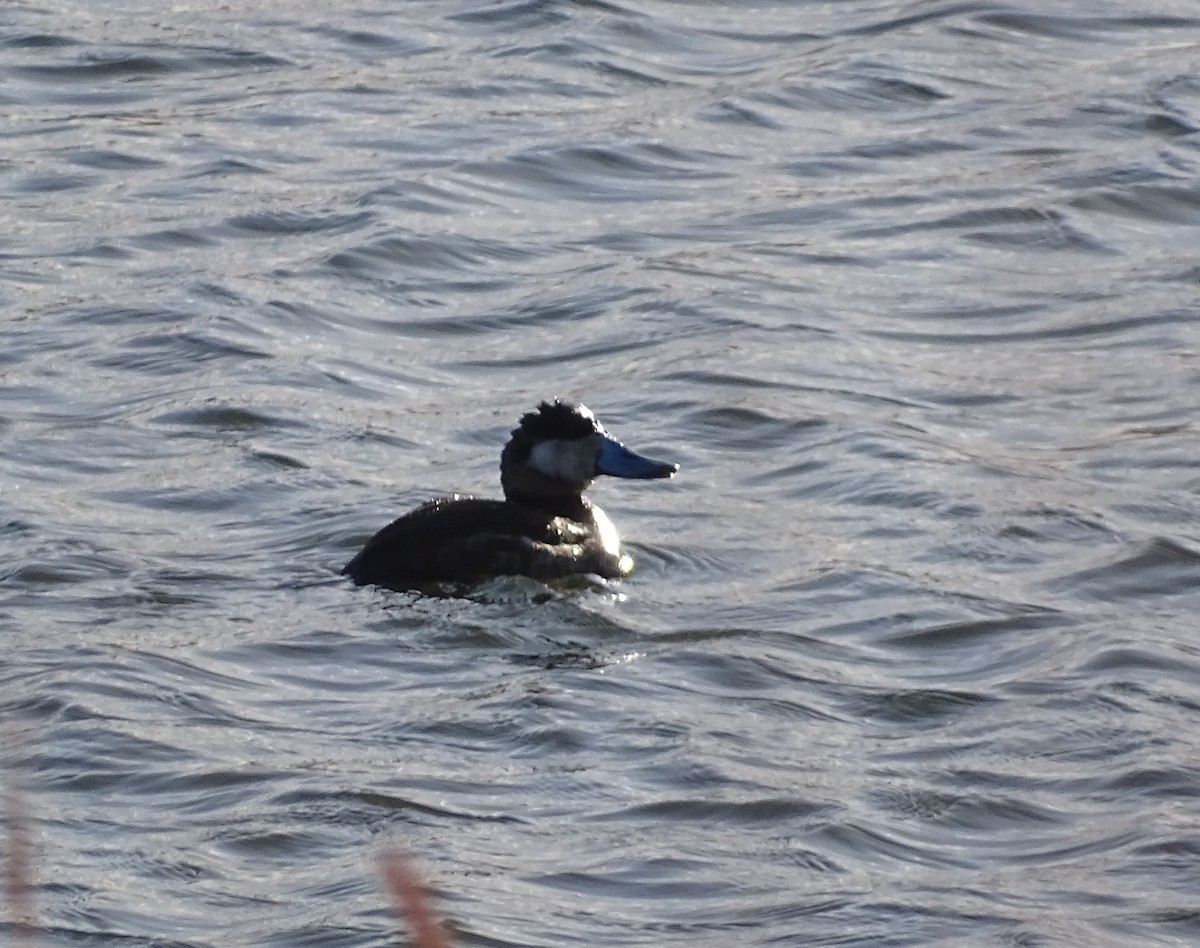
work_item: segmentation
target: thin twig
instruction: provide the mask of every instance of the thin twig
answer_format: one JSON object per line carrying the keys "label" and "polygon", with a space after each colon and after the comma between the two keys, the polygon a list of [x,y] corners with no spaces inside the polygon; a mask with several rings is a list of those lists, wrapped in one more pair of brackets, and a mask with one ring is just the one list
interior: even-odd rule
{"label": "thin twig", "polygon": [[426,890],[419,877],[401,854],[392,849],[383,853],[379,859],[379,870],[394,902],[397,915],[407,920],[413,936],[413,948],[450,948],[449,940],[440,921],[431,908]]}
{"label": "thin twig", "polygon": [[4,814],[7,827],[7,858],[4,869],[5,892],[10,915],[14,948],[33,948],[33,892],[31,854],[32,847],[27,805],[23,785],[25,754],[25,742],[14,728],[6,726],[0,731],[7,746],[6,761],[8,773],[7,785],[4,790]]}

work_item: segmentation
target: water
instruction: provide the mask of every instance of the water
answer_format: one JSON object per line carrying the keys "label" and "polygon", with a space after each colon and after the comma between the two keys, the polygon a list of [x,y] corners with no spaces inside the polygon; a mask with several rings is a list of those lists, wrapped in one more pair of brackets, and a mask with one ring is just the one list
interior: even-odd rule
{"label": "water", "polygon": [[[1193,4],[1030,3],[856,2],[729,4],[568,2],[167,5],[99,1],[72,5],[9,4],[0,15],[0,279],[3,712],[36,820],[39,943],[96,946],[372,946],[400,937],[373,869],[381,845],[412,852],[464,946],[639,945],[1188,945],[1200,940],[1195,894],[1200,783],[1200,472],[1197,462],[1200,24]],[[553,394],[584,399],[620,438],[684,468],[673,482],[596,486],[639,564],[627,583],[557,590],[501,579],[460,600],[353,589],[335,574],[369,534],[405,507],[447,490],[495,494],[497,451],[520,414]]]}

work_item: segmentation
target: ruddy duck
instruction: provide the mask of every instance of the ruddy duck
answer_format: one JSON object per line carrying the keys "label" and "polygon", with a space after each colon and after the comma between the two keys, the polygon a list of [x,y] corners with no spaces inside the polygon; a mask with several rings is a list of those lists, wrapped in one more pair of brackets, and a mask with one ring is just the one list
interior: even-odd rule
{"label": "ruddy duck", "polygon": [[523,575],[543,580],[588,573],[619,579],[632,570],[632,558],[621,552],[618,534],[609,517],[582,495],[593,479],[600,474],[637,479],[670,478],[679,465],[651,460],[635,453],[610,436],[585,406],[554,400],[523,416],[501,454],[501,480],[505,501],[453,496],[426,502],[377,532],[342,571],[358,584],[373,584],[401,590],[439,582],[471,582],[502,575]]}

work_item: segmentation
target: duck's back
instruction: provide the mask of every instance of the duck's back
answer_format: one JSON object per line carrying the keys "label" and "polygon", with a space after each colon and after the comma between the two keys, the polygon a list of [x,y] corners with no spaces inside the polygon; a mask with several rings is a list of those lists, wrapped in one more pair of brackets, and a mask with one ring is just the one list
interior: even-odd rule
{"label": "duck's back", "polygon": [[524,574],[533,576],[540,546],[565,542],[560,519],[508,502],[465,497],[448,497],[428,502],[397,519],[373,536],[342,572],[359,584],[373,584],[398,589],[439,582],[471,582],[490,576]]}

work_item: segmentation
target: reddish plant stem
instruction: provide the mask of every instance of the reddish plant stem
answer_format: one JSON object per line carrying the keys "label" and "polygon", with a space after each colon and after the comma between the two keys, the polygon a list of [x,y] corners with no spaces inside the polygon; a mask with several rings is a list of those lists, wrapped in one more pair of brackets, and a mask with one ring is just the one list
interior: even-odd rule
{"label": "reddish plant stem", "polygon": [[33,925],[31,843],[26,801],[21,785],[22,769],[20,762],[23,743],[11,728],[4,728],[2,732],[8,746],[8,784],[4,792],[4,816],[7,827],[7,858],[4,869],[5,893],[10,915],[14,948],[33,948]]}
{"label": "reddish plant stem", "polygon": [[426,890],[419,877],[404,858],[397,851],[387,851],[382,854],[379,860],[380,873],[393,899],[397,914],[407,920],[413,936],[413,948],[450,948],[449,940],[441,923],[431,908]]}

